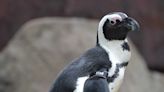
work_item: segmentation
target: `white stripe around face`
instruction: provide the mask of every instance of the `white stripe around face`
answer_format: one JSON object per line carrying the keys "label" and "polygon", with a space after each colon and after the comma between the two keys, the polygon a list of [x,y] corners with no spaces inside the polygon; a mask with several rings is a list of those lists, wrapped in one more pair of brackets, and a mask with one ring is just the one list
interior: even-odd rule
{"label": "white stripe around face", "polygon": [[99,31],[103,31],[103,29],[102,29],[104,24],[107,19],[110,20],[114,20],[119,19],[121,22],[123,20],[121,16],[118,14],[110,14],[112,15],[107,15],[102,18],[99,23],[98,29]]}

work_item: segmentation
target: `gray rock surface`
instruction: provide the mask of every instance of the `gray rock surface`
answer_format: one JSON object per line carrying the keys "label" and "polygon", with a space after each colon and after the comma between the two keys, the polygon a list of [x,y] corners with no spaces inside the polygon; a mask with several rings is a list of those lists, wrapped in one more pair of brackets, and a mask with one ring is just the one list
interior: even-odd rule
{"label": "gray rock surface", "polygon": [[[57,75],[71,60],[79,56],[88,49],[94,46],[96,41],[96,33],[98,22],[97,20],[90,20],[73,18],[69,19],[65,18],[45,18],[33,20],[27,23],[21,28],[17,34],[10,43],[0,55],[0,92],[48,92],[48,91]],[[134,46],[131,43],[133,52],[131,61],[127,69],[124,82],[120,91],[121,92],[162,92],[164,89],[163,87],[164,83],[164,75],[157,73],[153,73],[148,71],[144,63],[142,57],[138,53]]]}

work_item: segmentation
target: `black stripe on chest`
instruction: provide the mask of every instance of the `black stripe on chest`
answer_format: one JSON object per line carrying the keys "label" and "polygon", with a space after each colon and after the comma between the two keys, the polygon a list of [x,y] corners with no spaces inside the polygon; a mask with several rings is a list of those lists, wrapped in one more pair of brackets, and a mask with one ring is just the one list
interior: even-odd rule
{"label": "black stripe on chest", "polygon": [[130,48],[127,42],[124,42],[122,45],[123,52],[125,50],[130,51]]}
{"label": "black stripe on chest", "polygon": [[107,77],[108,84],[109,83],[110,83],[114,81],[119,75],[119,73],[120,69],[127,66],[128,64],[128,62],[124,62],[120,64],[116,64],[116,67],[115,72],[111,77]]}

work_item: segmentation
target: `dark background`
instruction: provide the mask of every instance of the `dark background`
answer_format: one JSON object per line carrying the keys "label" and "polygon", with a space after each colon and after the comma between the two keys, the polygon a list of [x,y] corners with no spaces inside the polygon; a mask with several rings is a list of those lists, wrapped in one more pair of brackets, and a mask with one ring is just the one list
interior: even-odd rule
{"label": "dark background", "polygon": [[139,21],[141,27],[141,31],[137,33],[133,34],[130,35],[130,37],[146,60],[147,63],[150,69],[157,70],[161,72],[164,72],[164,61],[163,63],[164,55],[164,30],[163,32],[164,26],[164,0],[87,0],[34,0],[0,0],[0,50],[2,51],[3,49],[22,25],[26,22],[30,20],[35,18],[46,17],[54,16],[73,17],[82,17],[94,19],[99,19],[104,15],[110,12],[117,11],[121,11],[126,13],[130,16],[134,17],[137,21]]}

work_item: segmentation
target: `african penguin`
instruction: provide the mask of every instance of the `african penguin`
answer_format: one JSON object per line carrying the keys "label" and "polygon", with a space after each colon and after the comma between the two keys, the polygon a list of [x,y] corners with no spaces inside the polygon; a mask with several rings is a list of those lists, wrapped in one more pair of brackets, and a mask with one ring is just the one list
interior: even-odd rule
{"label": "african penguin", "polygon": [[137,22],[132,18],[128,17],[125,13],[119,12],[114,12],[106,15],[101,19],[98,26],[97,37],[97,43],[95,47],[90,49],[87,51],[77,59],[75,60],[62,71],[55,81],[50,91],[51,92],[118,92],[118,90],[123,80],[125,69],[131,56],[130,49],[129,45],[128,44],[127,36],[128,32],[133,31],[139,30],[139,26]]}

